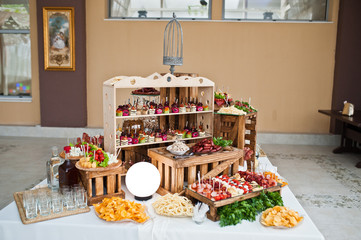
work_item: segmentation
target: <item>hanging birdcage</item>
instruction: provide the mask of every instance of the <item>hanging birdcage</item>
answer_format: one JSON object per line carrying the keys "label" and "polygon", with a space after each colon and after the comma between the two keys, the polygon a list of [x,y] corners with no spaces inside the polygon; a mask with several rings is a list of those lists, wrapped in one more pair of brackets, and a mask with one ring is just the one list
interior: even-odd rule
{"label": "hanging birdcage", "polygon": [[179,22],[177,21],[175,13],[173,13],[173,18],[166,26],[164,33],[164,37],[163,60],[163,65],[171,65],[170,70],[172,75],[174,72],[174,66],[179,66],[183,65],[183,33],[182,28]]}

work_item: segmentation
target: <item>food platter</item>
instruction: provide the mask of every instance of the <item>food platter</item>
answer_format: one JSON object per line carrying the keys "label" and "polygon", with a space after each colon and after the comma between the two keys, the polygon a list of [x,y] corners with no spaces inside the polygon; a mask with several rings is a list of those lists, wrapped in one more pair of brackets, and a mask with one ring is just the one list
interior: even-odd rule
{"label": "food platter", "polygon": [[[261,217],[263,212],[262,212],[259,218],[259,221],[262,226],[267,228],[280,229],[285,229],[285,230],[289,229],[293,229],[297,227],[302,224],[304,220],[300,221],[297,225],[293,227],[277,226],[269,226],[265,225],[262,221],[262,218]],[[303,220],[304,218],[304,216],[302,215],[299,216],[303,217]]]}
{"label": "food platter", "polygon": [[[129,222],[137,224],[143,224],[147,222],[152,218],[149,217],[148,219],[141,223],[131,219],[124,219],[117,221],[108,221],[100,217],[98,212],[94,209],[95,215],[100,219],[105,222],[112,223],[129,223]],[[144,206],[145,208],[145,213],[148,215],[146,216],[150,216],[148,210],[146,206]]]}
{"label": "food platter", "polygon": [[122,161],[120,160],[118,160],[118,163],[115,163],[111,164],[104,168],[105,167],[88,168],[82,167],[79,162],[75,163],[77,164],[75,165],[77,169],[84,171],[97,172],[110,170],[115,169],[121,166],[122,165]]}
{"label": "food platter", "polygon": [[[82,158],[84,156],[82,155],[80,156],[68,156],[68,159],[71,160],[78,160]],[[58,155],[62,158],[65,159],[65,152],[63,151]]]}
{"label": "food platter", "polygon": [[[290,227],[288,227],[284,225],[276,226],[272,225],[268,225],[264,222],[262,221],[263,219],[263,214],[267,211],[269,211],[269,209],[268,209],[264,211],[260,214],[259,221],[261,224],[263,226],[267,228],[282,229],[292,229],[302,224],[304,219],[304,216],[299,214],[295,211],[287,208],[285,208],[289,210],[287,211],[294,212],[297,216],[295,219],[296,219],[296,223],[294,224],[289,223],[291,222],[289,218],[284,219],[286,218],[279,217],[278,220],[280,220],[287,224],[288,222],[289,226]],[[281,207],[277,206],[274,208],[284,208],[286,207]],[[298,222],[296,218],[298,218],[301,220],[299,221]],[[277,220],[274,217],[273,221]],[[293,216],[295,217],[295,215],[291,215]],[[287,217],[291,216],[288,214],[289,216]],[[295,226],[292,226],[293,225]]]}
{"label": "food platter", "polygon": [[[180,141],[177,141],[171,145],[170,145],[165,149],[174,155],[180,156],[183,155],[190,150],[189,146],[185,145],[184,143]],[[175,151],[174,148],[178,149],[182,149],[184,151]]]}

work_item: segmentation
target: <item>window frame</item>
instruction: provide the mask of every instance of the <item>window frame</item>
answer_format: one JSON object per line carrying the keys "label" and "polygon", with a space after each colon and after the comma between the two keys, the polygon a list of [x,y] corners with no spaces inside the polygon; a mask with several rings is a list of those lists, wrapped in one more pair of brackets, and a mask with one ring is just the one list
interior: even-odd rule
{"label": "window frame", "polygon": [[[107,18],[107,20],[124,20],[143,21],[153,21],[158,20],[160,21],[165,20],[169,21],[168,20],[172,19],[172,17],[149,17],[145,18],[131,17],[112,17],[111,14],[111,4],[112,0],[108,0]],[[185,18],[177,17],[177,20],[188,21],[207,21],[212,20],[212,0],[209,0],[208,7],[208,18]]]}
{"label": "window frame", "polygon": [[[30,93],[30,96],[22,95],[15,95],[17,96],[9,95],[0,95],[0,102],[32,102],[32,90]],[[29,38],[30,36],[30,27],[29,25],[29,29],[0,29],[0,34],[29,34]],[[33,79],[31,77],[31,85]],[[29,19],[30,17],[30,12],[29,14]],[[30,41],[30,46],[32,45]],[[31,53],[31,48],[30,51]]]}
{"label": "window frame", "polygon": [[222,21],[242,22],[281,22],[285,23],[298,22],[303,23],[307,22],[322,23],[330,22],[329,18],[329,14],[330,0],[326,0],[326,6],[325,10],[326,18],[325,20],[298,20],[292,19],[294,20],[276,19],[269,20],[261,19],[252,19],[232,18],[225,18],[225,1],[227,0],[222,0]]}

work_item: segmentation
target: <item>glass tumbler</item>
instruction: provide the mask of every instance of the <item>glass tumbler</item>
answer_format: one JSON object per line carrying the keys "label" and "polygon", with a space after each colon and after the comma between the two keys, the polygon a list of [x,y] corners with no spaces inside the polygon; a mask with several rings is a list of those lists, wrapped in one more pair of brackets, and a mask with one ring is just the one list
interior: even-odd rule
{"label": "glass tumbler", "polygon": [[74,196],[72,191],[65,191],[64,190],[63,195],[64,204],[67,210],[71,211],[76,209],[76,206]]}
{"label": "glass tumbler", "polygon": [[50,214],[51,212],[51,200],[49,196],[45,194],[38,197],[38,202],[39,214],[43,216],[46,216]]}
{"label": "glass tumbler", "polygon": [[85,188],[80,188],[74,193],[75,195],[76,206],[79,208],[85,208],[87,205],[87,192],[83,189]]}
{"label": "glass tumbler", "polygon": [[70,191],[70,187],[68,186],[63,186],[59,188],[60,193],[63,194],[64,194],[64,192]]}
{"label": "glass tumbler", "polygon": [[31,191],[25,191],[23,195],[23,204],[25,209],[25,213],[27,218],[30,219],[37,217],[37,204],[36,195]]}
{"label": "glass tumbler", "polygon": [[53,213],[59,213],[63,212],[63,202],[62,195],[56,192],[53,192],[51,196],[52,200],[52,209]]}

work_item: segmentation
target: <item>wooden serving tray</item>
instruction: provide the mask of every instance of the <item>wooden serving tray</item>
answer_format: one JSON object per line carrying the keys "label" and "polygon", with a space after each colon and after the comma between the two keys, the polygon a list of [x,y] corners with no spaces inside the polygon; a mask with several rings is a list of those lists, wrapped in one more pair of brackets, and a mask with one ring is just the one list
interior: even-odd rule
{"label": "wooden serving tray", "polygon": [[210,220],[214,221],[218,221],[219,220],[219,216],[217,213],[217,209],[220,207],[231,204],[237,201],[241,201],[249,199],[255,197],[259,196],[262,191],[267,192],[281,192],[281,184],[277,184],[277,186],[272,187],[258,191],[245,194],[225,199],[217,201],[213,201],[210,199],[192,190],[187,187],[185,189],[185,193],[186,197],[195,199],[200,201],[208,205],[210,209],[208,213],[207,211],[207,216]]}
{"label": "wooden serving tray", "polygon": [[115,169],[122,165],[122,161],[118,159],[118,163],[114,163],[109,165],[106,167],[87,168],[83,167],[78,163],[80,162],[78,162],[75,164],[76,168],[83,171],[100,172],[111,170]]}
{"label": "wooden serving tray", "polygon": [[25,192],[15,192],[13,195],[18,209],[21,220],[23,224],[28,224],[35,223],[39,222],[68,216],[73,215],[89,212],[91,208],[87,207],[69,211],[68,211],[65,206],[62,213],[55,213],[57,214],[51,213],[51,214],[47,216],[43,216],[39,215],[37,217],[30,219],[26,218],[26,215],[25,210],[23,206],[23,193]]}
{"label": "wooden serving tray", "polygon": [[[70,160],[79,160],[84,157],[83,155],[81,156],[74,157],[70,156],[67,158]],[[63,151],[58,155],[62,158],[65,159],[65,152]]]}

